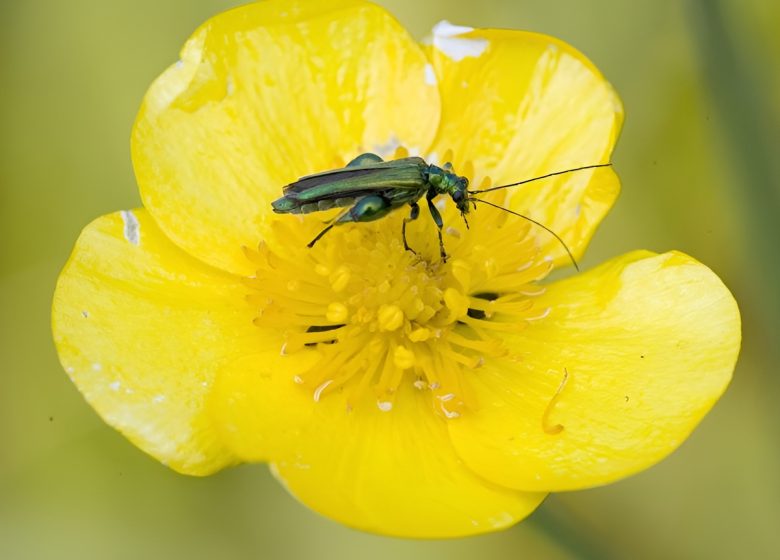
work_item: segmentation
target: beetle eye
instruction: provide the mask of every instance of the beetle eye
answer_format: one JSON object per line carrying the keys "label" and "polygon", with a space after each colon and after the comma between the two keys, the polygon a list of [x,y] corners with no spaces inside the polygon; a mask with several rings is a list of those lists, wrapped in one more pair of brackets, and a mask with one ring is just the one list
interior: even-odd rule
{"label": "beetle eye", "polygon": [[457,203],[461,201],[463,197],[463,192],[459,190],[453,193],[452,196],[453,201]]}

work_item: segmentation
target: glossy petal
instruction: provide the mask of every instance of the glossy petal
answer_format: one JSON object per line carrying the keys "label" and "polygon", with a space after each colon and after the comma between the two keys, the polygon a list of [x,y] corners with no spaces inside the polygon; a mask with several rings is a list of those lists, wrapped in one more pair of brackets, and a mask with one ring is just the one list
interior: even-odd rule
{"label": "glossy petal", "polygon": [[449,439],[444,421],[432,412],[429,396],[404,383],[391,411],[383,412],[371,401],[348,412],[343,395],[337,392],[326,395],[315,403],[310,392],[293,383],[288,374],[281,378],[274,376],[262,360],[241,360],[223,372],[216,396],[221,402],[215,409],[238,454],[245,460],[268,460],[267,450],[274,448],[272,469],[294,496],[316,511],[353,527],[384,534],[426,538],[460,536],[497,530],[513,524],[532,512],[544,498],[544,494],[517,492],[496,486],[472,473],[456,456]]}
{"label": "glossy petal", "polygon": [[168,241],[145,210],[104,215],[85,228],[57,284],[53,305],[53,332],[61,362],[75,384],[104,420],[127,436],[136,445],[165,464],[186,474],[205,475],[235,461],[234,455],[221,444],[205,405],[219,362],[252,347],[257,334],[240,280],[198,262]]}
{"label": "glossy petal", "polygon": [[[462,170],[466,161],[474,165],[476,183],[471,186],[478,189],[481,177],[490,176],[494,185],[511,183],[581,166],[608,162],[622,123],[623,113],[619,99],[600,73],[582,54],[563,42],[541,34],[504,30],[469,30],[440,24],[435,30],[429,52],[442,92],[442,123],[433,150],[440,157],[449,150],[454,151],[456,168]],[[612,205],[619,191],[619,181],[610,168],[596,171],[583,171],[537,182],[485,196],[494,202],[503,203],[543,223],[563,238],[576,256],[580,256],[598,224]],[[542,241],[548,246],[547,253],[558,257],[559,263],[567,260],[562,247],[542,230],[537,230]]]}
{"label": "glossy petal", "polygon": [[281,195],[282,186],[308,173],[341,166],[364,150],[390,155],[399,143],[424,151],[433,138],[439,115],[438,89],[426,81],[426,57],[402,28],[383,9],[358,0],[280,2],[271,0],[244,6],[216,16],[196,31],[183,48],[180,62],[169,68],[150,88],[137,119],[132,138],[133,159],[143,201],[162,229],[176,244],[208,263],[232,272],[252,273],[241,253],[241,245],[254,246],[259,241],[271,201]]}
{"label": "glossy petal", "polygon": [[303,370],[312,364],[310,358],[314,358],[314,352],[299,352],[291,356],[282,355],[279,350],[284,342],[283,336],[270,330],[263,330],[261,336],[267,350],[246,355],[225,364],[221,369],[215,384],[210,406],[220,430],[222,440],[245,462],[266,462],[286,452],[292,446],[300,431],[300,426],[311,420],[314,413],[311,396],[293,382],[293,372]]}
{"label": "glossy petal", "polygon": [[549,306],[550,314],[507,343],[516,355],[513,361],[487,364],[472,381],[480,410],[449,425],[457,452],[472,469],[496,483],[517,489],[554,491],[584,488],[611,482],[655,464],[680,445],[724,391],[730,379],[739,349],[741,317],[730,293],[710,270],[682,253],[658,255],[638,251],[609,262],[593,270],[554,284],[539,299],[540,309]]}

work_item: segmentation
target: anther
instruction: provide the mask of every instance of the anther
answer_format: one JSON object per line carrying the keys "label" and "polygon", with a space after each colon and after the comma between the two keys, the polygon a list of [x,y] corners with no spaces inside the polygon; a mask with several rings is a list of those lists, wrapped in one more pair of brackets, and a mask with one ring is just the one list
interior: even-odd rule
{"label": "anther", "polygon": [[393,362],[396,367],[402,370],[408,369],[414,366],[416,362],[414,352],[400,345],[393,350]]}
{"label": "anther", "polygon": [[340,266],[335,272],[331,274],[329,279],[331,284],[332,289],[336,292],[340,292],[344,290],[347,286],[350,280],[351,276],[349,269],[345,266]]}
{"label": "anther", "polygon": [[337,302],[331,302],[328,306],[326,313],[326,318],[330,321],[336,323],[344,323],[347,319],[349,314],[348,309],[344,304]]}
{"label": "anther", "polygon": [[378,313],[379,329],[385,331],[394,331],[401,327],[404,321],[404,313],[398,306],[385,304],[379,307]]}

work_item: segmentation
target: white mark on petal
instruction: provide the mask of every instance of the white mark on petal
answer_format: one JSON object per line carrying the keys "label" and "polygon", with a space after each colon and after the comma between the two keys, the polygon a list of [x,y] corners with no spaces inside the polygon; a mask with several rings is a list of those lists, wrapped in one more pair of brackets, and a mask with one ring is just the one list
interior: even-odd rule
{"label": "white mark on petal", "polygon": [[322,392],[334,381],[332,380],[327,380],[318,387],[315,390],[313,394],[313,399],[315,402],[319,402],[321,397]]}
{"label": "white mark on petal", "polygon": [[393,406],[392,402],[386,401],[378,401],[377,404],[378,407],[381,411],[386,412],[392,410]]}
{"label": "white mark on petal", "polygon": [[226,89],[227,95],[230,95],[234,93],[235,89],[235,85],[232,76],[227,76],[226,83]]}
{"label": "white mark on petal", "polygon": [[296,384],[300,384],[299,385],[304,383],[304,381],[299,375],[295,375],[293,378],[293,380]]}
{"label": "white mark on petal", "polygon": [[182,60],[178,60],[175,64],[176,69],[180,69],[184,67],[184,63]]}
{"label": "white mark on petal", "polygon": [[132,211],[124,210],[120,212],[124,225],[124,237],[128,241],[136,246],[140,244],[140,224]]}
{"label": "white mark on petal", "polygon": [[502,512],[494,517],[489,518],[488,521],[492,527],[497,528],[501,528],[509,525],[515,522],[515,517],[511,514],[507,512]]}
{"label": "white mark on petal", "polygon": [[474,31],[474,27],[455,25],[446,20],[443,20],[434,25],[432,32],[434,36],[447,37],[454,37]]}
{"label": "white mark on petal", "polygon": [[425,76],[425,83],[428,85],[435,86],[437,83],[437,78],[433,66],[430,64],[426,64],[424,68]]}
{"label": "white mark on petal", "polygon": [[102,364],[96,362],[92,364],[92,370],[97,372],[102,370]]}
{"label": "white mark on petal", "polygon": [[433,35],[432,42],[434,47],[456,62],[458,62],[468,57],[479,57],[484,53],[488,46],[488,40],[479,38],[460,38],[459,36],[474,31],[471,27],[453,25],[447,21],[443,20],[434,26],[432,31]]}
{"label": "white mark on petal", "polygon": [[120,381],[114,381],[109,384],[110,389],[114,391],[118,391],[119,390],[121,385]]}
{"label": "white mark on petal", "polygon": [[461,236],[460,231],[452,226],[448,226],[445,231],[446,233],[447,234],[451,236],[456,238],[460,238]]}
{"label": "white mark on petal", "polygon": [[156,403],[161,403],[166,400],[166,399],[165,395],[159,394],[157,395],[155,395],[152,400]]}
{"label": "white mark on petal", "polygon": [[286,353],[287,344],[285,341],[282,346],[280,350],[280,355],[284,356]]}
{"label": "white mark on petal", "polygon": [[448,393],[446,394],[437,396],[437,398],[443,402],[446,402],[451,400],[456,396],[452,393]]}
{"label": "white mark on petal", "polygon": [[81,317],[88,318],[89,316],[89,314],[87,310],[82,310],[81,315],[83,316]]}

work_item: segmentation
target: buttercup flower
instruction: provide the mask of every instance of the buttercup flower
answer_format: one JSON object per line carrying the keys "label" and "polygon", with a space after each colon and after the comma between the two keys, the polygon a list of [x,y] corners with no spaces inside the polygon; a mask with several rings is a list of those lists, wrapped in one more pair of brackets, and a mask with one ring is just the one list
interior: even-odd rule
{"label": "buttercup flower", "polygon": [[[342,167],[361,152],[374,152],[387,159],[419,154],[431,164],[449,162],[476,187],[509,183],[575,167],[608,162],[623,119],[620,101],[596,68],[570,45],[535,33],[438,25],[421,47],[383,10],[362,0],[310,1],[270,0],[229,11],[209,20],[186,42],[179,60],[156,80],[145,97],[132,134],[132,157],[145,208],[105,215],[85,228],[57,284],[53,309],[53,333],[64,369],[97,412],[141,449],[177,471],[202,476],[240,462],[267,462],[293,495],[313,509],[351,526],[386,534],[419,537],[445,537],[493,531],[514,524],[536,508],[548,492],[586,488],[614,481],[653,465],[680,445],[728,385],[740,344],[739,314],[733,298],[711,270],[682,253],[633,252],[561,281],[542,282],[554,268],[570,263],[561,242],[530,222],[485,205],[470,211],[468,230],[450,199],[439,197],[448,261],[440,259],[436,228],[423,207],[420,218],[406,226],[411,251],[404,250],[401,233],[404,209],[375,222],[336,226],[310,250],[306,245],[334,214],[276,215],[270,207],[285,185],[311,173]],[[572,173],[482,195],[489,201],[530,216],[555,231],[578,258],[619,192],[618,180],[611,167]]]}

